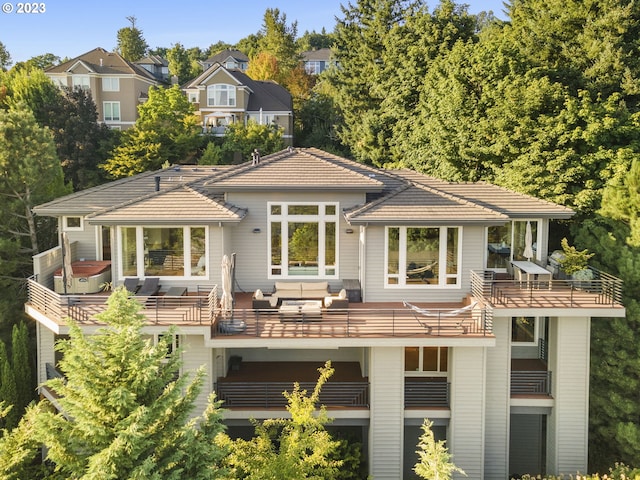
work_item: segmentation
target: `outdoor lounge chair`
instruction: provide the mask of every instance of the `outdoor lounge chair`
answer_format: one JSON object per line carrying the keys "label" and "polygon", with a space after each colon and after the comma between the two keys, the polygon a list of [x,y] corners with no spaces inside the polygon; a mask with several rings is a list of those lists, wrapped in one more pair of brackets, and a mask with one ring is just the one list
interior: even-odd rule
{"label": "outdoor lounge chair", "polygon": [[157,295],[160,289],[159,281],[159,277],[146,277],[142,285],[135,294],[135,296],[152,296]]}
{"label": "outdoor lounge chair", "polygon": [[123,285],[126,289],[126,290],[132,294],[134,294],[137,292],[139,279],[136,277],[132,277],[128,278],[125,278]]}

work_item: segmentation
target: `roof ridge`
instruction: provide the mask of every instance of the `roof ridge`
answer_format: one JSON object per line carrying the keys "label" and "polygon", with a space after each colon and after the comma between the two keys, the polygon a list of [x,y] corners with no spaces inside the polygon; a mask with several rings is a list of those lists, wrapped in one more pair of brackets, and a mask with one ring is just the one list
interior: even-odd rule
{"label": "roof ridge", "polygon": [[359,206],[357,206],[350,210],[345,214],[348,221],[350,217],[360,214],[369,210],[385,202],[394,197],[407,190],[412,186],[410,182],[407,182],[397,187],[388,193],[372,201]]}

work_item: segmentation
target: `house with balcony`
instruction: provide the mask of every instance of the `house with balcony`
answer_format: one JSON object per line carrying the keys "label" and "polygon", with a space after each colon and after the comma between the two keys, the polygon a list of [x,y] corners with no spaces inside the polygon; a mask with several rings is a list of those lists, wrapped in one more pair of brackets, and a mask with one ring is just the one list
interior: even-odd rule
{"label": "house with balcony", "polygon": [[[549,231],[554,221],[571,219],[571,209],[485,183],[450,183],[407,170],[381,170],[315,149],[287,149],[255,161],[233,166],[176,166],[119,180],[65,196],[34,208],[37,215],[58,218],[61,245],[34,257],[34,276],[28,280],[27,314],[36,322],[39,382],[57,374],[54,342],[68,334],[70,317],[88,334],[101,327],[94,316],[103,309],[106,293],[98,290],[106,282],[134,291],[153,285],[141,298],[147,323],[143,330],[152,340],[176,326],[175,344],[180,346],[184,372],[204,366],[207,383],[196,404],[202,409],[211,390],[224,401],[225,421],[232,436],[252,431],[250,420],[286,414],[282,393],[293,385],[314,386],[318,367],[331,360],[336,372],[323,389],[321,400],[334,420],[330,428],[361,440],[369,473],[375,479],[414,478],[415,451],[424,417],[433,421],[436,438],[445,440],[455,463],[474,479],[506,479],[517,473],[569,474],[587,469],[590,318],[625,316],[619,279],[593,269],[593,280],[577,282],[557,276],[548,267]],[[55,396],[44,387],[41,393],[55,401]],[[63,268],[63,251],[72,263]]]}
{"label": "house with balcony", "polygon": [[138,117],[138,105],[148,99],[148,91],[150,87],[163,84],[152,73],[141,66],[128,61],[115,52],[109,52],[102,48],[96,48],[77,57],[45,70],[45,74],[58,86],[72,88],[82,88],[90,91],[98,112],[98,121],[102,122],[114,129],[126,129],[133,126]]}
{"label": "house with balcony", "polygon": [[194,104],[196,113],[202,121],[203,131],[218,136],[224,136],[227,126],[236,123],[246,124],[252,122],[262,125],[269,125],[282,130],[285,144],[291,145],[293,141],[293,105],[291,95],[285,88],[273,81],[255,81],[239,69],[231,69],[219,64],[215,63],[199,76],[183,86],[183,90],[188,97],[189,101]]}

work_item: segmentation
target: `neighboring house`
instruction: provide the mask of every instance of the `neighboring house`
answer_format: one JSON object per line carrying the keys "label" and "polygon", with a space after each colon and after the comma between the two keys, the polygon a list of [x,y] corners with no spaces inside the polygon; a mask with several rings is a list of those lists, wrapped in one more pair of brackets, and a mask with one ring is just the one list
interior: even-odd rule
{"label": "neighboring house", "polygon": [[115,129],[125,129],[133,126],[138,116],[138,105],[148,99],[148,91],[151,86],[156,86],[160,83],[150,72],[140,66],[126,60],[116,53],[109,52],[101,48],[97,48],[57,66],[51,67],[45,70],[45,74],[57,85],[71,88],[89,89],[97,108],[98,120]]}
{"label": "neighboring house", "polygon": [[[143,313],[149,319],[144,331],[155,339],[175,324],[185,372],[204,365],[207,380],[196,405],[202,409],[212,388],[223,401],[230,435],[252,432],[250,420],[285,415],[283,392],[298,380],[305,389],[314,387],[318,366],[331,359],[337,372],[325,386],[321,400],[335,420],[330,427],[362,441],[370,475],[377,480],[415,479],[412,468],[423,418],[431,419],[436,438],[446,440],[454,462],[472,479],[506,479],[517,473],[573,474],[587,469],[590,322],[592,317],[624,317],[620,280],[594,269],[594,281],[574,283],[539,266],[547,265],[550,223],[572,217],[570,209],[486,183],[451,183],[406,170],[379,170],[315,149],[289,149],[237,166],[179,166],[141,174],[66,196],[34,208],[36,215],[56,217],[69,241],[73,272],[64,295],[62,246],[35,256],[26,311],[37,323],[38,381],[56,373],[55,341],[69,332],[68,316],[89,334],[99,327],[94,315],[104,308],[105,293],[97,293],[100,284],[109,280],[116,287],[128,280],[159,279],[160,293],[145,292]],[[221,268],[224,257],[234,259],[230,278]],[[55,402],[55,396],[44,387],[41,393]],[[234,77],[223,69],[218,73],[233,82]]]}
{"label": "neighboring house", "polygon": [[321,48],[319,49],[302,52],[302,57],[306,73],[310,75],[319,75],[327,69],[333,64],[336,64],[331,59],[331,48]]}
{"label": "neighboring house", "polygon": [[207,70],[216,64],[221,65],[228,69],[235,69],[244,71],[248,68],[249,60],[248,56],[236,49],[227,49],[199,63],[203,66],[203,70]]}
{"label": "neighboring house", "polygon": [[285,144],[291,145],[293,140],[293,108],[291,95],[285,88],[272,81],[255,81],[240,70],[228,69],[221,65],[214,64],[199,76],[182,87],[191,102],[195,105],[196,112],[200,117],[204,131],[223,136],[227,125],[239,122],[245,124],[251,121],[263,125],[273,125],[282,129]]}
{"label": "neighboring house", "polygon": [[143,68],[153,75],[156,79],[164,83],[168,82],[170,77],[169,72],[168,61],[165,59],[157,55],[149,55],[133,63]]}

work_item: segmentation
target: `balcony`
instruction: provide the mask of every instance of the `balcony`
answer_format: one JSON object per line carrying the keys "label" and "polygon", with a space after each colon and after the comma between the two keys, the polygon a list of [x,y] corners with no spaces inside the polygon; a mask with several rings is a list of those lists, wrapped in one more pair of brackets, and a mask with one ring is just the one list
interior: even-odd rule
{"label": "balcony", "polygon": [[552,393],[551,389],[552,383],[552,372],[547,369],[547,363],[541,359],[512,359],[511,363],[510,386],[510,392],[512,397],[550,397]]}
{"label": "balcony", "polygon": [[624,307],[622,303],[623,282],[618,278],[592,268],[594,276],[592,281],[546,278],[542,280],[522,281],[514,279],[497,279],[493,271],[471,271],[471,290],[474,297],[481,298],[488,303],[495,309],[512,308],[544,308],[609,310],[602,316],[624,316]]}
{"label": "balcony", "polygon": [[449,397],[450,385],[445,378],[433,377],[435,378],[425,377],[421,378],[415,377],[405,377],[404,398],[405,408],[449,408]]}

